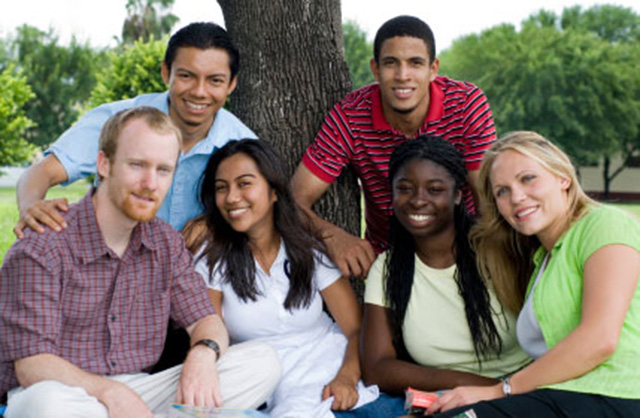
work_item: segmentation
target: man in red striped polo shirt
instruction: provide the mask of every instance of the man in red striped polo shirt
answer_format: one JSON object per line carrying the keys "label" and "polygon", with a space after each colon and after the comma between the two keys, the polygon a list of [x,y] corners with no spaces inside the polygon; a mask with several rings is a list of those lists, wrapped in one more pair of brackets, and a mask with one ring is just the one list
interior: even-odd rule
{"label": "man in red striped polo shirt", "polygon": [[[330,256],[344,274],[365,277],[376,255],[386,249],[389,230],[389,218],[392,214],[392,197],[388,177],[388,164],[393,149],[402,142],[419,137],[432,136],[442,137],[455,145],[464,157],[469,174],[469,184],[473,186],[484,153],[496,139],[493,117],[484,93],[477,86],[438,75],[439,62],[435,55],[435,43],[432,31],[425,22],[413,16],[399,16],[384,23],[376,34],[371,69],[378,83],[363,87],[350,93],[329,111],[315,139],[308,148],[292,179],[292,186],[297,203],[307,212],[322,235]],[[313,204],[320,198],[348,164],[352,165],[360,179],[364,194],[366,213],[366,241],[354,236],[318,216],[312,209]],[[465,205],[473,213],[475,209],[471,187],[466,188],[464,195]]]}

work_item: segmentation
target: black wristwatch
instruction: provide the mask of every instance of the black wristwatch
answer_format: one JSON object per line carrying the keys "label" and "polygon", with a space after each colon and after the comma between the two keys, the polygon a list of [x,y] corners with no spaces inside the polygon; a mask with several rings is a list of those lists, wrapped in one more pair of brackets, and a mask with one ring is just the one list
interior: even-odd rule
{"label": "black wristwatch", "polygon": [[198,341],[192,346],[192,348],[198,345],[204,345],[213,350],[216,354],[216,361],[219,360],[220,356],[220,348],[217,342],[211,339],[202,339]]}

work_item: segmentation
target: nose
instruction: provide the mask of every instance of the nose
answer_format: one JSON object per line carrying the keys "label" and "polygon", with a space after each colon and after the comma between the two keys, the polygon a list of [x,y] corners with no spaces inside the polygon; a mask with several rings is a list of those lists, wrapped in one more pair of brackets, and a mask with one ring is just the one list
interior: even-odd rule
{"label": "nose", "polygon": [[196,97],[204,97],[206,94],[206,85],[205,87],[206,80],[204,79],[199,79],[201,80],[196,80],[191,90],[191,94]]}
{"label": "nose", "polygon": [[426,191],[421,188],[419,188],[411,197],[410,201],[411,205],[417,208],[422,207],[428,204],[428,199]]}
{"label": "nose", "polygon": [[240,193],[237,187],[233,186],[230,186],[226,195],[225,198],[226,203],[231,204],[235,203],[240,200]]}
{"label": "nose", "polygon": [[518,187],[512,187],[511,192],[511,199],[512,203],[518,203],[524,200],[526,196],[526,194],[522,188]]}
{"label": "nose", "polygon": [[404,80],[408,78],[409,70],[408,66],[405,62],[401,62],[397,65],[395,73],[395,78],[398,80]]}
{"label": "nose", "polygon": [[142,180],[143,186],[143,188],[151,191],[155,191],[157,189],[158,183],[158,175],[156,171],[156,170],[150,168],[150,169],[145,170]]}

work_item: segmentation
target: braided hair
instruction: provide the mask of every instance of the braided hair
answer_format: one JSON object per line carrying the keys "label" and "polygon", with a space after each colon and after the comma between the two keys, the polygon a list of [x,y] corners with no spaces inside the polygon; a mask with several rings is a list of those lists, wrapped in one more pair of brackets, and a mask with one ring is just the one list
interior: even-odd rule
{"label": "braided hair", "polygon": [[[475,355],[481,366],[482,358],[487,358],[489,354],[502,352],[502,341],[493,319],[489,293],[485,282],[478,272],[475,253],[471,247],[468,236],[474,220],[467,211],[464,204],[460,203],[455,206],[454,211],[455,238],[452,250],[456,264],[455,280],[460,294],[464,302],[466,318],[473,341]],[[395,347],[403,349],[402,327],[411,293],[414,278],[416,249],[413,237],[400,223],[395,216],[392,215],[388,255],[386,260],[384,281],[386,298],[390,305],[392,328]],[[445,168],[454,181],[456,190],[460,190],[466,183],[467,172],[462,157],[453,145],[443,139],[426,136],[421,136],[402,144],[395,149],[390,159],[389,178],[391,185],[399,170],[411,161],[420,160],[429,160]]]}

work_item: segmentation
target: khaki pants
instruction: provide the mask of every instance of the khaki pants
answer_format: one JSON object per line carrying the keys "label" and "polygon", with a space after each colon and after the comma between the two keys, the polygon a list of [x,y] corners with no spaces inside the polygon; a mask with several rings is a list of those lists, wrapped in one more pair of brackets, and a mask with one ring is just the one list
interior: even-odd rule
{"label": "khaki pants", "polygon": [[[281,373],[279,360],[276,352],[267,344],[256,342],[247,342],[231,346],[218,363],[218,370],[224,406],[228,408],[255,409],[267,400],[278,384]],[[9,392],[8,405],[5,418],[61,418],[74,417],[109,418],[106,407],[82,388],[67,386],[55,381],[43,381],[26,388],[15,388]],[[182,367],[177,366],[152,375],[143,373],[112,376],[111,378],[125,384],[138,394],[154,414],[161,416],[168,411],[169,405],[175,401],[177,387]]]}

